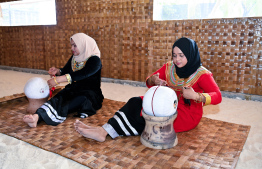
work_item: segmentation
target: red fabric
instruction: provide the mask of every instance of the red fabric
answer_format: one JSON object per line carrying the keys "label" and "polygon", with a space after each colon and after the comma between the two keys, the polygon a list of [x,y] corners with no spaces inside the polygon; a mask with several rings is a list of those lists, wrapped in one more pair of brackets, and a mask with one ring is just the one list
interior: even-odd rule
{"label": "red fabric", "polygon": [[[51,99],[52,95],[52,94],[55,89],[55,87],[52,87],[50,90],[49,98],[50,97]],[[55,75],[52,76],[55,77]]]}
{"label": "red fabric", "polygon": [[[175,132],[181,132],[190,130],[196,127],[200,121],[202,117],[203,113],[203,103],[197,103],[193,100],[190,100],[191,104],[190,106],[184,103],[184,101],[183,97],[180,97],[178,103],[178,108],[177,110],[178,114],[176,119],[175,120],[173,125]],[[222,100],[221,92],[220,92],[219,88],[213,78],[211,73],[207,73],[202,75],[201,76],[193,85],[192,88],[193,88],[195,92],[201,92],[208,93],[211,97],[211,104],[217,104],[221,102]],[[165,65],[148,77],[147,79],[154,74],[160,73],[159,74],[160,79],[165,80],[166,80],[166,63]],[[177,97],[181,96],[180,95],[180,91],[176,91]],[[146,84],[148,88],[153,87]]]}
{"label": "red fabric", "polygon": [[[142,116],[142,114],[143,106],[140,113],[141,118]],[[140,96],[143,101],[143,97],[145,96]]]}

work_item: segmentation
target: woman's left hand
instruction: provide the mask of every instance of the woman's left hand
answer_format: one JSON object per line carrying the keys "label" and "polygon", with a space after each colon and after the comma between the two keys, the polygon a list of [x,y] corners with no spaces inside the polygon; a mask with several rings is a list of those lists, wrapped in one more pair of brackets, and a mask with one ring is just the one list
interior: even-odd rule
{"label": "woman's left hand", "polygon": [[50,90],[53,86],[54,87],[57,85],[53,78],[52,78],[47,81],[47,82],[49,86]]}
{"label": "woman's left hand", "polygon": [[197,93],[196,93],[192,87],[183,87],[182,89],[183,97],[187,99],[193,99],[194,100],[199,97]]}

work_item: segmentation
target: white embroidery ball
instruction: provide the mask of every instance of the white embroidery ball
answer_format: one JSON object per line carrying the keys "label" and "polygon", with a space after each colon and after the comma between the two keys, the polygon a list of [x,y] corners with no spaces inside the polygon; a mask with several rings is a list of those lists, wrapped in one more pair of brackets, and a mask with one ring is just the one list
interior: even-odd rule
{"label": "white embroidery ball", "polygon": [[34,77],[30,79],[29,79],[25,85],[24,88],[24,92],[27,98],[34,99],[40,99],[47,98],[49,96],[50,92],[49,87],[47,81],[42,78],[38,77]]}
{"label": "white embroidery ball", "polygon": [[162,86],[153,86],[146,92],[144,96],[142,105],[143,107],[143,111],[147,114],[152,116],[163,117],[170,116],[176,113],[178,103],[177,96],[175,92],[175,91],[168,87]]}

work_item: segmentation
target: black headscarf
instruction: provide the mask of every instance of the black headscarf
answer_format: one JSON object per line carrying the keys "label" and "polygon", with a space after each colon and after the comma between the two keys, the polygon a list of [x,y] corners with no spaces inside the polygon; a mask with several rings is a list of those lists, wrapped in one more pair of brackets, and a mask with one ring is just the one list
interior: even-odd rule
{"label": "black headscarf", "polygon": [[180,68],[178,68],[175,64],[177,76],[178,75],[181,78],[186,78],[190,76],[192,74],[202,65],[201,62],[200,56],[197,44],[196,43],[194,40],[187,38],[183,37],[175,41],[172,48],[172,56],[173,54],[173,50],[176,45],[183,53],[187,59],[188,62],[187,63],[184,67]]}

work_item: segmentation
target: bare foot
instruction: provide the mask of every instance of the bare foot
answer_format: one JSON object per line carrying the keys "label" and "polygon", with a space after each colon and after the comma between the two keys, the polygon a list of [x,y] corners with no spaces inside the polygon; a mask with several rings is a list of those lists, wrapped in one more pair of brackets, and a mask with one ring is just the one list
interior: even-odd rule
{"label": "bare foot", "polygon": [[89,126],[78,120],[76,120],[74,124],[75,128],[78,127],[79,128],[88,129],[97,128],[95,127]]}
{"label": "bare foot", "polygon": [[38,120],[39,118],[38,114],[32,114],[34,115],[29,114],[31,115],[26,115],[23,117],[23,121],[29,125],[31,127],[36,127],[37,125]]}
{"label": "bare foot", "polygon": [[87,138],[93,139],[100,142],[104,142],[108,133],[101,127],[84,128],[78,127],[80,126],[75,126],[76,131],[83,136]]}

